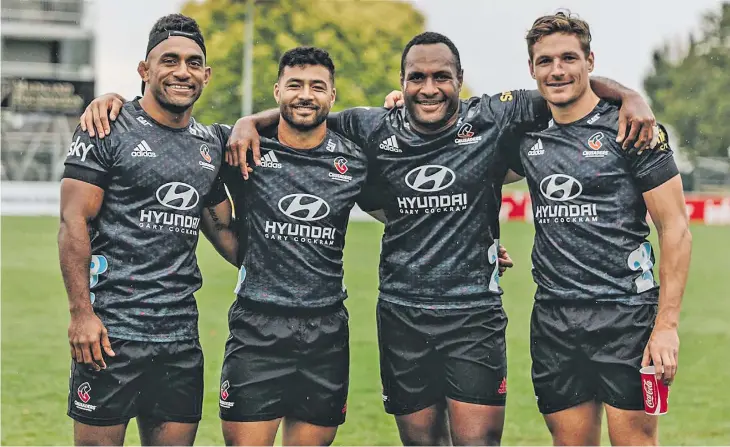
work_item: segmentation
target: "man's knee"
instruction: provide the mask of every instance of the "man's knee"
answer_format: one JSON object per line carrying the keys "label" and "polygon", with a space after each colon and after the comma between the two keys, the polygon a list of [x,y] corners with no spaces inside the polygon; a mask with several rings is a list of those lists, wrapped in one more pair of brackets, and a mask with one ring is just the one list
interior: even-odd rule
{"label": "man's knee", "polygon": [[74,445],[79,446],[104,446],[123,445],[126,431],[127,424],[111,426],[93,426],[74,421]]}
{"label": "man's knee", "polygon": [[450,439],[445,410],[439,406],[434,407],[409,415],[396,417],[396,420],[401,440],[403,444],[408,446],[433,445],[450,445]]}
{"label": "man's knee", "polygon": [[626,411],[609,408],[607,411],[609,437],[613,445],[635,445],[639,446],[658,445],[658,422],[655,416],[648,415],[641,411]]}
{"label": "man's knee", "polygon": [[462,430],[459,432],[452,432],[453,445],[476,445],[497,446],[501,444],[502,433],[503,433],[502,427],[474,427],[473,429],[467,430]]}

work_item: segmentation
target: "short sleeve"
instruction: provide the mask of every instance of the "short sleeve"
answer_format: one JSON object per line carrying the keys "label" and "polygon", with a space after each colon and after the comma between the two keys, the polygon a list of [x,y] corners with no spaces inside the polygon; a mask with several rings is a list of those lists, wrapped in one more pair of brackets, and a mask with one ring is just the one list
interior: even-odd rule
{"label": "short sleeve", "polygon": [[356,200],[356,202],[361,209],[366,212],[378,210],[384,208],[384,205],[382,201],[383,194],[381,193],[382,189],[377,179],[373,178],[369,175],[367,180]]}
{"label": "short sleeve", "polygon": [[383,197],[384,197],[382,180],[379,174],[379,170],[376,165],[377,159],[373,154],[367,157],[367,172],[365,184],[356,199],[356,202],[361,209],[366,212],[378,210],[384,208]]}
{"label": "short sleeve", "polygon": [[229,139],[232,132],[232,126],[227,124],[222,124],[214,123],[212,126],[215,133],[217,137],[221,143],[221,150],[224,151]]}
{"label": "short sleeve", "polygon": [[382,108],[360,107],[356,107],[339,112],[330,113],[327,122],[328,128],[335,132],[340,134],[351,140],[359,146],[365,149],[368,144],[369,137],[375,130],[385,115],[388,113],[388,109]]}
{"label": "short sleeve", "polygon": [[626,153],[625,156],[629,158],[631,172],[637,184],[643,193],[659,186],[679,174],[677,166],[673,156],[673,152],[670,146],[668,135],[664,126],[659,125],[659,140],[655,148],[643,151],[641,154],[634,154]]}
{"label": "short sleeve", "polygon": [[227,200],[228,199],[228,195],[225,188],[224,181],[219,174],[214,181],[210,191],[206,197],[205,196],[204,205],[206,207],[213,207]]}
{"label": "short sleeve", "polygon": [[108,185],[111,171],[115,162],[115,142],[114,133],[103,139],[96,137],[90,138],[87,132],[82,131],[79,125],[75,132],[67,153],[63,177],[77,179],[104,188]]}
{"label": "short sleeve", "polygon": [[483,109],[490,113],[492,118],[501,129],[513,128],[523,132],[545,128],[550,118],[550,113],[546,102],[537,90],[516,90],[507,91],[491,96],[485,95],[481,97]]}

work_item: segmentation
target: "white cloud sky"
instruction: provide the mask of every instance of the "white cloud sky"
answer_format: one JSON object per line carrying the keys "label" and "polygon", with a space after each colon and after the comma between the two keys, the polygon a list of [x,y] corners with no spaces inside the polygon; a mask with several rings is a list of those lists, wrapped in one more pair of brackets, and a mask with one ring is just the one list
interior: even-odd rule
{"label": "white cloud sky", "polygon": [[[562,0],[555,2],[540,0],[412,0],[427,17],[427,29],[448,35],[460,50],[467,83],[474,93],[493,93],[507,89],[534,88],[534,81],[529,77],[524,34],[537,16],[566,7],[588,21],[592,29],[596,66],[595,74],[610,77],[634,89],[641,89],[643,76],[650,70],[651,51],[667,39],[685,39],[688,32],[698,29],[703,12],[719,8],[721,0],[698,0],[678,2],[655,0]],[[92,17],[96,32],[97,93],[116,91],[130,98],[139,93],[139,80],[136,70],[137,63],[144,57],[148,32],[158,17],[178,11],[185,0],[98,0],[94,7]]]}

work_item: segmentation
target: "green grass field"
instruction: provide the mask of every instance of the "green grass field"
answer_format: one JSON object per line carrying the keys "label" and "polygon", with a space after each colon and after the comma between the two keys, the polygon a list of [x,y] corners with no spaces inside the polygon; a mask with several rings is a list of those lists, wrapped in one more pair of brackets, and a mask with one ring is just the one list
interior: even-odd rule
{"label": "green grass field", "polygon": [[[2,225],[2,445],[68,445],[72,443],[72,422],[65,414],[70,361],[66,333],[68,321],[67,302],[59,270],[56,244],[57,218],[15,218],[3,217]],[[730,343],[730,298],[730,265],[725,250],[730,244],[730,228],[694,226],[694,257],[680,325],[681,349],[679,374],[670,396],[670,412],[661,418],[660,439],[664,445],[717,445],[730,443],[730,372],[728,358]],[[375,324],[375,311],[379,238],[383,227],[374,223],[352,223],[349,230],[345,264],[351,320],[352,367],[348,417],[335,442],[339,445],[398,445],[399,441],[393,420],[382,409]],[[534,288],[529,272],[532,226],[524,223],[508,223],[503,226],[503,241],[518,265],[503,278],[504,302],[510,321],[508,328],[509,394],[503,445],[549,445],[550,438],[536,407],[529,376],[528,326]],[[199,258],[205,280],[203,290],[197,295],[200,311],[201,340],[206,356],[206,385],[204,413],[197,439],[199,445],[223,445],[217,410],[219,377],[227,326],[226,317],[236,276],[234,269],[229,269],[208,244],[200,241]],[[126,444],[139,444],[135,424],[130,424]]]}

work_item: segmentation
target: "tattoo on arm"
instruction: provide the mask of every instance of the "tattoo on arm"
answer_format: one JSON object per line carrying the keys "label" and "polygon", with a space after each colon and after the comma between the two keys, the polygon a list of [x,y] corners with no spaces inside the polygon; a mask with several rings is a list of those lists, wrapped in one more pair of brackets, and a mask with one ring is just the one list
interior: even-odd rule
{"label": "tattoo on arm", "polygon": [[210,214],[213,221],[214,227],[216,231],[220,231],[224,230],[228,228],[221,220],[219,216],[217,214],[214,207],[209,207],[208,210]]}

